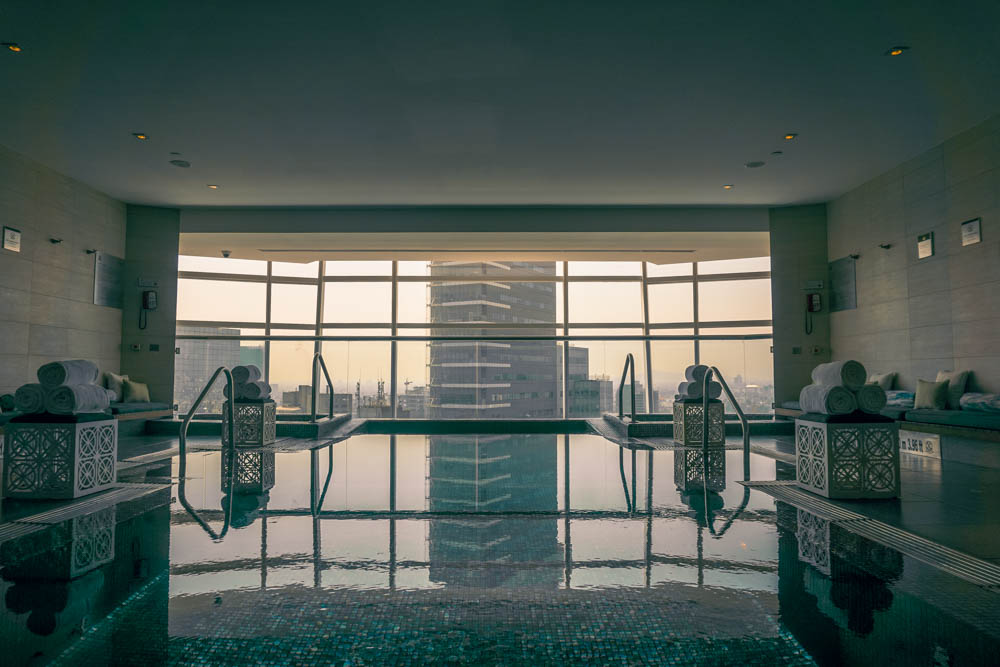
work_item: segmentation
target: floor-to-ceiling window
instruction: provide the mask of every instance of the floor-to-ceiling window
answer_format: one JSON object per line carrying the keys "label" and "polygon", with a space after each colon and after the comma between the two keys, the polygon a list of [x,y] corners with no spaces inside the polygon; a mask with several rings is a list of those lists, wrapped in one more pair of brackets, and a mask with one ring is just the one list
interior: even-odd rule
{"label": "floor-to-ceiling window", "polygon": [[[332,375],[335,411],[370,417],[511,419],[515,418],[590,417],[617,410],[620,376],[628,353],[635,359],[635,391],[637,412],[669,412],[686,365],[697,362],[715,365],[722,371],[746,413],[769,413],[773,402],[771,339],[770,263],[767,257],[684,263],[580,261],[326,261],[306,264],[184,256],[180,257],[175,398],[179,411],[187,411],[215,367],[254,362],[262,367],[282,414],[311,412],[314,354],[321,353]],[[317,409],[324,413],[330,404],[326,381],[320,380]],[[223,398],[218,390],[202,404],[205,412],[218,412]],[[632,384],[627,380],[623,393],[624,409],[631,408]]]}

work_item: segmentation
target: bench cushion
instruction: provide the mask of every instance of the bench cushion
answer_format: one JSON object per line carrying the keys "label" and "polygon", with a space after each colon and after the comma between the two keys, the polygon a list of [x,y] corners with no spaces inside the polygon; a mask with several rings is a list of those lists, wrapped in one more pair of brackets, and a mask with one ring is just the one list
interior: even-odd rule
{"label": "bench cushion", "polygon": [[904,416],[910,409],[909,407],[899,407],[887,406],[880,411],[880,415],[895,420],[902,420]]}
{"label": "bench cushion", "polygon": [[164,403],[154,402],[134,402],[124,403],[118,402],[116,403],[111,403],[111,409],[113,414],[130,414],[134,413],[162,411],[171,409],[170,405]]}
{"label": "bench cushion", "polygon": [[943,410],[922,409],[906,411],[905,420],[913,422],[937,424],[985,429],[1000,430],[1000,414],[995,414],[962,410]]}

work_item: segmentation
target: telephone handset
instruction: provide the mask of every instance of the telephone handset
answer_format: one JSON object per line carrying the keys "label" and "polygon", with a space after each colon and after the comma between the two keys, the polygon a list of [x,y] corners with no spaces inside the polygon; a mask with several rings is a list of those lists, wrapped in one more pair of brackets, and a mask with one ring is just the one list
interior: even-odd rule
{"label": "telephone handset", "polygon": [[812,313],[822,311],[821,294],[819,293],[808,293],[806,296],[806,311]]}
{"label": "telephone handset", "polygon": [[812,313],[820,312],[822,309],[822,303],[821,294],[817,292],[806,294],[805,323],[805,331],[806,335],[810,335],[813,330],[813,326]]}
{"label": "telephone handset", "polygon": [[147,324],[147,312],[153,310],[157,310],[158,296],[155,290],[142,291],[139,318],[139,329],[145,329]]}

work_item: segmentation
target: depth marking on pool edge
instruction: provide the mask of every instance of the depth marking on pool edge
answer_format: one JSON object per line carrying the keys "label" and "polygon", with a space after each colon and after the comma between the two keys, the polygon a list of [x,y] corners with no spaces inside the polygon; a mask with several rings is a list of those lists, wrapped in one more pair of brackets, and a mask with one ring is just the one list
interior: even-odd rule
{"label": "depth marking on pool edge", "polygon": [[848,531],[877,543],[894,549],[907,556],[971,583],[996,591],[1000,586],[1000,566],[946,546],[880,521],[843,508],[820,497],[797,488],[793,480],[776,480],[772,481],[738,481],[745,486],[763,491],[775,498],[807,511]]}

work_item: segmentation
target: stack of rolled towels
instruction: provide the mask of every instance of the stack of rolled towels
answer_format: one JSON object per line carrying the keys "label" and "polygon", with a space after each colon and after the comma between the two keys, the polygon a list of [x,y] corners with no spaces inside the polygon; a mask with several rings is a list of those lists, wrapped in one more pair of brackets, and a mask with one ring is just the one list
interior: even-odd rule
{"label": "stack of rolled towels", "polygon": [[[258,400],[271,398],[271,386],[263,381],[261,369],[255,365],[240,365],[233,368],[231,372],[233,377],[235,400]],[[230,398],[228,385],[223,390],[226,398]]]}
{"label": "stack of rolled towels", "polygon": [[[675,401],[690,400],[703,400],[705,387],[704,380],[709,367],[705,365],[689,365],[685,371],[685,380],[678,385]],[[708,384],[708,398],[715,399],[720,398],[722,391],[721,384],[711,379]]]}
{"label": "stack of rolled towels", "polygon": [[115,393],[98,385],[99,373],[98,367],[92,362],[80,359],[52,362],[41,366],[37,372],[38,383],[26,384],[17,389],[14,396],[16,410],[26,414],[46,413],[61,415],[107,412]]}
{"label": "stack of rolled towels", "polygon": [[867,376],[866,370],[862,364],[853,360],[820,364],[814,368],[811,375],[813,383],[803,388],[799,397],[800,409],[805,412],[832,415],[847,415],[859,410],[871,414],[878,414],[886,406],[886,393],[878,384],[866,384]]}

